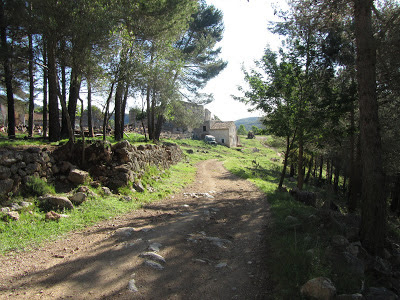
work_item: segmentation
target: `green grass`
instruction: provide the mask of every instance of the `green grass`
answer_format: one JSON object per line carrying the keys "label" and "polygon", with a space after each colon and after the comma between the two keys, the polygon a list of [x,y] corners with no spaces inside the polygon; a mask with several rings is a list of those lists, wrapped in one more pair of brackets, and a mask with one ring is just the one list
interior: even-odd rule
{"label": "green grass", "polygon": [[[169,195],[177,192],[194,179],[195,167],[191,164],[183,162],[172,167],[164,172],[160,173],[161,180],[157,181],[152,181],[148,176],[146,184],[152,186],[156,192],[152,193],[148,192],[140,193],[132,192],[125,189],[124,194],[132,197],[133,201],[129,202],[121,201],[121,196],[102,196],[100,190],[92,190],[100,196],[89,199],[73,210],[63,212],[70,216],[67,218],[63,218],[58,221],[44,221],[45,214],[36,207],[30,212],[26,210],[20,214],[20,220],[17,222],[10,222],[0,221],[0,254],[4,254],[11,251],[18,251],[29,250],[39,246],[45,241],[54,240],[67,233],[74,230],[78,230],[106,219],[129,212],[140,207],[144,204],[161,199]],[[153,169],[150,176],[154,176],[156,173]],[[36,200],[33,198],[24,200]]]}

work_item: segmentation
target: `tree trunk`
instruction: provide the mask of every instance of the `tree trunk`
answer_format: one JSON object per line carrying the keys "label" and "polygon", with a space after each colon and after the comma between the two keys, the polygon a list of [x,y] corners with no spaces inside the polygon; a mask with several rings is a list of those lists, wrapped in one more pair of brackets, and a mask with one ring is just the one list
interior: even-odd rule
{"label": "tree trunk", "polygon": [[295,167],[293,163],[291,163],[290,166],[290,172],[289,176],[292,177],[296,176],[295,175]]}
{"label": "tree trunk", "polygon": [[159,141],[162,129],[162,127],[164,123],[164,117],[162,113],[159,113],[157,117],[157,122],[155,130],[154,139],[154,140]]}
{"label": "tree trunk", "polygon": [[[82,79],[81,75],[74,67],[71,71],[70,87],[69,92],[68,108],[68,112],[71,124],[70,125],[74,131],[75,128],[76,113],[77,105],[77,101],[78,101],[81,84],[81,79]],[[68,127],[63,127],[63,131],[68,132]],[[67,126],[66,122],[63,126]]]}
{"label": "tree trunk", "polygon": [[48,69],[49,98],[49,141],[51,142],[60,141],[60,123],[59,119],[58,96],[58,83],[57,76],[56,53],[56,41],[53,37],[49,36],[47,40]]}
{"label": "tree trunk", "polygon": [[332,177],[330,173],[331,169],[331,165],[330,164],[331,160],[329,159],[327,159],[326,166],[326,183],[330,185],[331,183],[331,179]]}
{"label": "tree trunk", "polygon": [[[44,139],[47,135],[47,113],[48,109],[47,96],[47,88],[48,74],[48,70],[45,66],[43,69],[43,137]],[[44,43],[43,48],[43,61],[44,65],[47,65],[47,54],[46,56],[47,50],[46,43],[44,39],[43,40]]]}
{"label": "tree trunk", "polygon": [[298,169],[297,186],[299,190],[302,190],[303,189],[304,179],[303,164],[303,160],[304,148],[303,150],[304,145],[304,141],[303,130],[301,129],[299,133],[299,140],[298,165]]}
{"label": "tree trunk", "polygon": [[384,248],[384,244],[386,237],[386,201],[384,188],[385,184],[382,162],[382,148],[379,128],[378,107],[376,91],[376,47],[373,35],[372,22],[372,9],[373,1],[358,0],[354,0],[355,30],[357,53],[357,60],[356,60],[360,117],[361,153],[361,157],[363,173],[362,180],[362,202],[360,235],[363,246],[373,254],[381,254]]}
{"label": "tree trunk", "polygon": [[[65,61],[64,54],[62,54],[61,64],[60,69],[61,67],[61,93],[62,101],[66,102],[66,65]],[[61,138],[67,138],[68,136],[68,125],[65,112],[63,106],[62,109],[62,113],[61,120],[62,118],[61,125]],[[62,51],[65,51],[65,41],[62,41],[61,46]],[[70,85],[72,82],[72,74],[71,72],[71,76]]]}
{"label": "tree trunk", "polygon": [[114,137],[116,141],[120,141],[123,137],[122,136],[121,127],[121,123],[122,115],[121,117],[122,109],[122,100],[124,88],[124,82],[119,78],[117,85],[115,96],[115,124]]}
{"label": "tree trunk", "polygon": [[147,112],[146,110],[147,116],[148,131],[149,139],[151,140],[153,139],[151,127],[152,124],[151,119],[151,110],[150,97],[151,89],[150,91],[150,87],[148,84],[146,94],[146,98]]}
{"label": "tree trunk", "polygon": [[322,181],[322,177],[323,169],[324,162],[323,155],[321,155],[320,158],[319,174],[318,180],[321,184]]}
{"label": "tree trunk", "polygon": [[129,91],[129,83],[126,83],[126,85],[123,98],[121,110],[121,129],[121,137],[123,138],[125,122],[125,112],[127,104],[128,95]]}
{"label": "tree trunk", "polygon": [[318,157],[316,154],[314,164],[313,174],[313,177],[316,178],[317,174],[318,161]]}
{"label": "tree trunk", "polygon": [[8,111],[8,136],[11,140],[15,138],[15,116],[14,99],[12,83],[12,72],[8,46],[7,39],[7,23],[5,18],[4,5],[4,1],[1,1],[0,6],[0,30],[1,46],[3,50],[3,60],[4,76],[6,88],[7,101]]}
{"label": "tree trunk", "polygon": [[339,179],[341,167],[340,166],[338,159],[335,159],[334,170],[334,191],[337,195],[339,188]]}
{"label": "tree trunk", "polygon": [[290,151],[290,143],[289,136],[287,136],[286,139],[286,149],[284,157],[283,166],[283,168],[281,174],[279,183],[278,188],[282,188],[284,180],[286,173],[287,166],[288,162],[288,159]]}
{"label": "tree trunk", "polygon": [[114,81],[111,86],[109,95],[107,99],[106,104],[104,115],[103,124],[103,141],[107,140],[106,139],[106,135],[108,122],[108,117],[109,105],[111,100],[114,87]]}
{"label": "tree trunk", "polygon": [[308,183],[311,173],[311,172],[313,168],[314,156],[313,152],[309,161],[308,168],[308,169],[304,182],[307,183]]}
{"label": "tree trunk", "polygon": [[88,92],[87,99],[88,103],[87,105],[88,123],[88,127],[89,135],[90,137],[94,137],[93,127],[92,116],[92,112],[91,95],[91,83],[89,79],[87,79],[87,84]]}
{"label": "tree trunk", "polygon": [[354,105],[350,111],[350,124],[351,128],[350,137],[350,167],[349,190],[349,201],[348,206],[350,212],[354,212],[357,208],[357,202],[360,197],[361,189],[361,178],[360,173],[361,175],[360,156],[360,142],[358,138],[357,148],[355,143],[356,137],[356,131]]}
{"label": "tree trunk", "polygon": [[394,187],[392,191],[392,200],[390,208],[392,212],[398,212],[400,207],[400,173],[398,173],[395,180]]}
{"label": "tree trunk", "polygon": [[31,137],[33,136],[34,118],[34,85],[33,64],[33,50],[32,35],[30,34],[28,35],[29,51],[29,67],[28,65],[29,71],[29,108],[28,129],[28,136]]}
{"label": "tree trunk", "polygon": [[[155,140],[156,138],[155,134],[156,132],[155,124],[156,108],[156,92],[154,86],[153,87],[152,91],[151,104],[151,132],[152,140]],[[149,130],[150,132],[150,129]],[[150,136],[150,133],[149,134]]]}

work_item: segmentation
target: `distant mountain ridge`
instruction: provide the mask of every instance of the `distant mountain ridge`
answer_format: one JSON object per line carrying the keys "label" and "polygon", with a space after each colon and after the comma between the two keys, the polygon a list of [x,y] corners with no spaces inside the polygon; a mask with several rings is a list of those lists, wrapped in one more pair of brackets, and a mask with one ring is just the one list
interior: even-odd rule
{"label": "distant mountain ridge", "polygon": [[250,118],[245,118],[234,121],[235,124],[238,129],[239,127],[239,126],[243,124],[245,127],[247,131],[251,130],[253,125],[259,128],[263,128],[263,126],[261,122],[261,118],[259,117],[248,117]]}

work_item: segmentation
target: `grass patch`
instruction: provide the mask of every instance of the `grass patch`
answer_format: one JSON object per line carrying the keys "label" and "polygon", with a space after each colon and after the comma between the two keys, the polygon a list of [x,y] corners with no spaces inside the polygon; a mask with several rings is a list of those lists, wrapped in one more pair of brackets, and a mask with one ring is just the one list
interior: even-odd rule
{"label": "grass patch", "polygon": [[55,194],[55,188],[42,179],[38,177],[32,176],[30,176],[24,186],[23,190],[23,194],[25,197],[34,196],[42,196],[46,194]]}
{"label": "grass patch", "polygon": [[[29,211],[21,211],[19,222],[6,222],[0,221],[0,254],[4,254],[11,251],[21,251],[33,249],[39,246],[44,242],[54,240],[67,233],[74,230],[78,230],[96,223],[97,222],[120,215],[141,207],[141,205],[161,199],[169,195],[177,192],[189,183],[193,181],[195,173],[195,167],[191,164],[182,162],[161,173],[158,181],[149,179],[156,174],[153,169],[151,175],[147,180],[147,184],[152,186],[156,192],[152,193],[146,191],[143,193],[136,193],[129,189],[125,189],[121,192],[125,195],[131,196],[133,200],[128,202],[122,200],[120,195],[104,196],[100,189],[93,189],[93,191],[100,196],[91,198],[75,208],[74,210],[63,212],[69,215],[69,218],[63,218],[58,221],[45,221],[45,214],[36,207]],[[34,197],[28,200],[34,201]]]}

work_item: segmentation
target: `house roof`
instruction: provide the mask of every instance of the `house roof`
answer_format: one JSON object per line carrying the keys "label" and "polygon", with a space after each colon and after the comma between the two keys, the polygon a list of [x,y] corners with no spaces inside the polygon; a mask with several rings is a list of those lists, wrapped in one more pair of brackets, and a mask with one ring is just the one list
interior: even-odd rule
{"label": "house roof", "polygon": [[210,129],[212,130],[227,129],[231,128],[231,126],[235,126],[235,123],[232,121],[225,122],[219,121],[211,121],[210,125]]}

